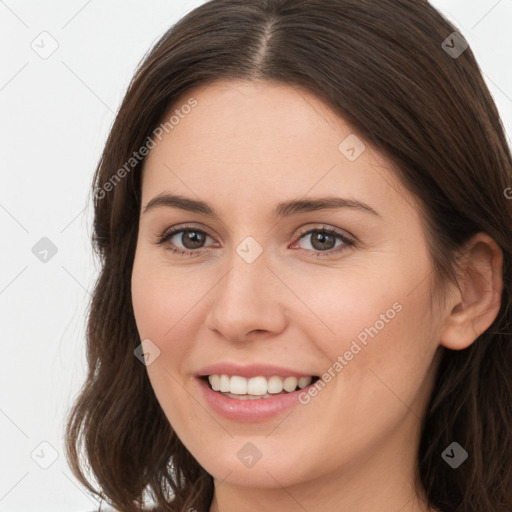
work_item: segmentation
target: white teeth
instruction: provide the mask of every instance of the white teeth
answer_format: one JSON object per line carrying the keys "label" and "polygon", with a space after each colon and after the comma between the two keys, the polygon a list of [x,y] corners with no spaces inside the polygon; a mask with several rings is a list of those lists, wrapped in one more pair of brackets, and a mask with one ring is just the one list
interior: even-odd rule
{"label": "white teeth", "polygon": [[301,390],[311,384],[312,378],[310,377],[304,376],[306,377],[300,377],[298,380],[298,386]]}
{"label": "white teeth", "polygon": [[274,394],[283,392],[283,381],[280,377],[276,376],[273,376],[268,379],[267,386],[268,393]]}
{"label": "white teeth", "polygon": [[269,397],[273,394],[278,394],[284,392],[292,392],[296,390],[297,386],[302,389],[308,386],[312,381],[312,376],[304,376],[298,378],[292,376],[284,378],[278,376],[274,376],[267,378],[262,376],[254,377],[247,379],[240,376],[229,376],[224,374],[220,375],[219,374],[207,376],[213,390],[228,394],[228,396],[233,395],[237,396],[244,395],[249,399],[253,396],[263,398]]}
{"label": "white teeth", "polygon": [[219,391],[224,392],[229,392],[230,390],[230,378],[226,375],[220,375],[219,380]]}
{"label": "white teeth", "polygon": [[267,380],[263,377],[255,377],[249,379],[247,385],[247,394],[254,395],[264,395],[267,391]]}
{"label": "white teeth", "polygon": [[248,382],[245,378],[238,376],[232,376],[230,380],[230,389],[229,391],[234,394],[240,395],[244,395],[247,394],[247,386]]}
{"label": "white teeth", "polygon": [[292,392],[296,389],[298,381],[296,377],[288,377],[283,381],[283,386],[284,390],[288,392]]}
{"label": "white teeth", "polygon": [[213,375],[209,377],[209,381],[211,385],[213,390],[218,391],[220,390],[220,376],[218,375]]}

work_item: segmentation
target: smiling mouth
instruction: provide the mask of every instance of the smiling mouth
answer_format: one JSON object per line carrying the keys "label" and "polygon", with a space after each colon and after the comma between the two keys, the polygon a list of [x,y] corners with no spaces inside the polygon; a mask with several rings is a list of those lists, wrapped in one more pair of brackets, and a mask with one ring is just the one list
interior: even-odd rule
{"label": "smiling mouth", "polygon": [[266,399],[295,392],[314,384],[319,380],[319,376],[287,377],[273,376],[268,378],[261,376],[247,379],[240,376],[230,376],[224,374],[220,375],[212,375],[200,377],[212,391],[216,392],[230,398],[241,400],[251,400]]}

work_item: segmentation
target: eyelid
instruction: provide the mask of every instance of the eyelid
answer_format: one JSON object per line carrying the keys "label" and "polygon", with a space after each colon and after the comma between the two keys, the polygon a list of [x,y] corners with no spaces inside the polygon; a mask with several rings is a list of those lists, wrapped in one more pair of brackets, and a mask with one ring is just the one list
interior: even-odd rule
{"label": "eyelid", "polygon": [[[315,226],[311,227],[311,226],[299,228],[298,232],[296,236],[299,237],[311,231],[320,230],[333,231],[342,236],[353,242],[356,242],[356,237],[344,230],[320,223]],[[198,225],[194,224],[184,224],[182,225],[178,224],[178,225],[166,228],[162,234],[158,236],[158,239],[166,238],[170,233],[175,233],[182,230],[190,229],[194,229],[203,232],[212,238],[213,238],[206,229]]]}
{"label": "eyelid", "polygon": [[336,228],[329,225],[322,224],[313,227],[299,228],[299,232],[297,236],[300,238],[303,235],[311,232],[312,231],[325,231],[333,233],[340,236],[344,238],[352,243],[355,243],[356,239],[354,236],[344,230],[339,229],[341,228]]}

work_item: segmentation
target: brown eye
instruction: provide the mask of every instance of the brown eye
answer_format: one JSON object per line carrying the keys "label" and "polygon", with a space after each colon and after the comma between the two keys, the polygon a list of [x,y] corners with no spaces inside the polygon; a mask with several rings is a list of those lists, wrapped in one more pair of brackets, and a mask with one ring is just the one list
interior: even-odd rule
{"label": "brown eye", "polygon": [[197,230],[192,230],[188,229],[181,231],[181,236],[179,239],[186,249],[196,249],[200,248],[203,243],[204,243],[205,239],[208,235],[201,231]]}
{"label": "brown eye", "polygon": [[[299,241],[310,238],[309,245],[312,247],[308,248],[301,247],[302,249],[312,253],[312,255],[319,256],[327,256],[344,250],[354,245],[353,241],[343,234],[332,228],[316,228],[303,233],[300,236]],[[338,245],[335,244],[338,240]]]}
{"label": "brown eye", "polygon": [[329,250],[335,247],[336,242],[336,238],[333,234],[327,233],[320,231],[314,231],[310,233],[311,237],[311,243],[312,247],[316,250]]}
{"label": "brown eye", "polygon": [[159,240],[159,244],[165,244],[169,243],[171,251],[182,254],[192,254],[196,253],[199,254],[205,243],[207,238],[212,238],[202,230],[192,227],[179,228],[168,231],[161,236]]}

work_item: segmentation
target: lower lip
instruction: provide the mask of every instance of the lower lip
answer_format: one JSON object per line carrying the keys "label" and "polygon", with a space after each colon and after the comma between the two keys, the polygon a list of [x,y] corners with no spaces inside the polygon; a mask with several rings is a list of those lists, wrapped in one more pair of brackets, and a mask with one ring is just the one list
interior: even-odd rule
{"label": "lower lip", "polygon": [[205,380],[197,378],[204,397],[210,408],[224,418],[241,422],[255,422],[259,420],[265,420],[276,416],[280,413],[301,404],[299,401],[299,395],[307,391],[311,385],[299,390],[274,397],[262,399],[247,400],[230,398],[218,392],[211,389]]}

